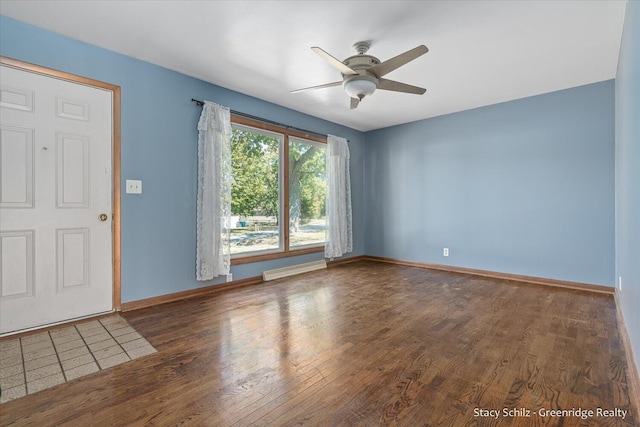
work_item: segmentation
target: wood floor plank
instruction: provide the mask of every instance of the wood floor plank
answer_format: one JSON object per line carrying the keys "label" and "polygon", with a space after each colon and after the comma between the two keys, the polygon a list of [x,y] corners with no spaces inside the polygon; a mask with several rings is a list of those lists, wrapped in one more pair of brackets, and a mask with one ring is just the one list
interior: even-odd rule
{"label": "wood floor plank", "polygon": [[[192,425],[239,426],[579,426],[634,426],[640,424],[635,402],[628,392],[628,369],[612,296],[435,270],[361,260],[326,270],[129,312],[123,315],[159,352],[1,405],[0,425],[142,426]],[[625,418],[613,417],[540,416],[534,412],[543,409],[597,408],[627,410]],[[499,411],[498,417],[478,415],[479,410]]]}

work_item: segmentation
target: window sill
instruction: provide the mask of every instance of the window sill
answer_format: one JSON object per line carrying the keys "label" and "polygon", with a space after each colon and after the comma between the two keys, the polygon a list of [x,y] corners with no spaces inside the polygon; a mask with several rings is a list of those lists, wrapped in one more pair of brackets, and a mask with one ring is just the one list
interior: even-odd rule
{"label": "window sill", "polygon": [[305,248],[290,250],[286,252],[281,252],[267,253],[258,255],[250,256],[245,256],[231,259],[231,265],[238,265],[269,260],[289,257],[307,254],[311,253],[324,252],[324,245],[320,246],[308,247]]}

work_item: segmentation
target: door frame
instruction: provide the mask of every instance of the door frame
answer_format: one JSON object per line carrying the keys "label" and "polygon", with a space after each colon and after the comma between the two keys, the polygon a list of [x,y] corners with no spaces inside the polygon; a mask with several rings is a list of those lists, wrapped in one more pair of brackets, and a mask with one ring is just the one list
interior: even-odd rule
{"label": "door frame", "polygon": [[121,312],[121,188],[121,90],[120,86],[65,72],[6,57],[0,55],[0,64],[20,70],[34,73],[74,83],[106,90],[112,92],[112,212],[112,267],[113,271],[112,286],[112,310]]}

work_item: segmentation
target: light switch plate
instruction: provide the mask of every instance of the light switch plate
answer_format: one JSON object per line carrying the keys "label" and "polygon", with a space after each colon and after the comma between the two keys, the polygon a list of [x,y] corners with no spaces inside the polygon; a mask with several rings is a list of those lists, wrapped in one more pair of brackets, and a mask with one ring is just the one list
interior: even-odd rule
{"label": "light switch plate", "polygon": [[131,194],[142,194],[142,181],[140,180],[126,180],[126,193]]}

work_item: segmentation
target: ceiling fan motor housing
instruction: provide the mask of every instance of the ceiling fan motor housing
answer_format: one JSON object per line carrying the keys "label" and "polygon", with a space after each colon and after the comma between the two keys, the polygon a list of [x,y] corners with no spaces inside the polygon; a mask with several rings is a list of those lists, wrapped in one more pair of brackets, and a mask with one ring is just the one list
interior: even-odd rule
{"label": "ceiling fan motor housing", "polygon": [[380,63],[379,59],[371,55],[361,54],[349,57],[342,62],[348,66],[355,71],[365,70],[375,65],[381,64]]}

